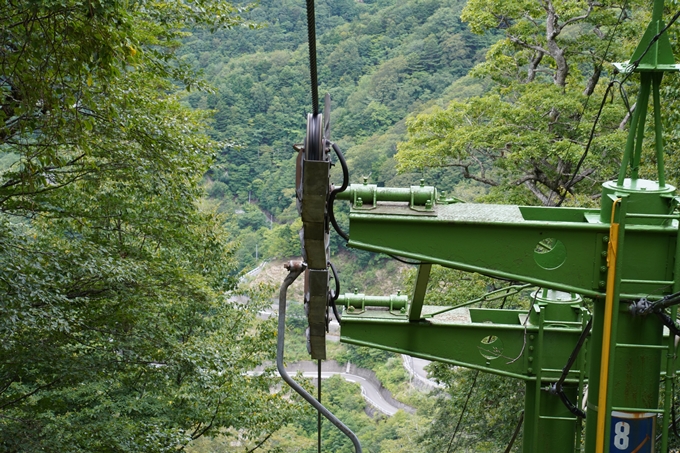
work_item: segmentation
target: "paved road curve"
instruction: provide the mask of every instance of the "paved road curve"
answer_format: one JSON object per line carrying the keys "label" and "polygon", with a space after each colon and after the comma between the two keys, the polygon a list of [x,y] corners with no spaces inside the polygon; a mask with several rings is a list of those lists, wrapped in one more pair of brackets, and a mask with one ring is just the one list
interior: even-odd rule
{"label": "paved road curve", "polygon": [[412,378],[418,380],[427,389],[443,388],[443,385],[435,381],[428,378],[428,373],[424,368],[431,363],[430,361],[402,354],[402,359],[404,367]]}
{"label": "paved road curve", "polygon": [[[389,416],[394,415],[399,410],[397,407],[393,406],[383,398],[378,389],[373,383],[363,377],[342,372],[322,372],[321,375],[322,379],[326,379],[335,375],[339,375],[348,382],[352,382],[359,383],[361,387],[362,397],[372,406],[381,412]],[[302,373],[305,378],[317,378],[317,372],[306,372]]]}

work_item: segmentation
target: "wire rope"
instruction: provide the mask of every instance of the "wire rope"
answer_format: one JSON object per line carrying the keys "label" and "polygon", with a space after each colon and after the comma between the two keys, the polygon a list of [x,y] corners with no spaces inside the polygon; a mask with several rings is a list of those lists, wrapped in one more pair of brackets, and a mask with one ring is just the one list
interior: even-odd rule
{"label": "wire rope", "polygon": [[[317,72],[316,49],[315,14],[314,5],[314,0],[306,0],[307,23],[309,58],[310,80],[312,103],[312,118],[316,119],[319,114],[318,85]],[[317,400],[320,407],[324,407],[321,404],[321,391],[322,387],[321,372],[321,361],[319,358],[318,363]],[[317,407],[317,422],[318,452],[321,453],[321,417],[322,413],[321,409]],[[353,437],[346,433],[352,440],[355,446],[357,452],[362,451],[357,438]],[[319,151],[323,154],[322,148],[322,144],[318,144]],[[321,160],[322,155],[314,157]],[[334,422],[339,428],[345,432],[339,425]],[[316,124],[316,120],[311,123]]]}
{"label": "wire rope", "polygon": [[453,442],[458,432],[463,418],[466,411],[467,406],[471,396],[475,388],[477,378],[479,374],[479,370],[476,370],[474,376],[473,381],[468,392],[464,405],[462,409],[457,423],[453,434],[450,441],[446,452],[450,453]]}
{"label": "wire rope", "polygon": [[[590,137],[582,155],[577,164],[576,168],[567,184],[565,185],[564,190],[559,196],[559,202],[555,205],[559,208],[564,201],[568,192],[569,188],[574,181],[587,155],[594,136],[597,123],[598,122],[607,97],[608,92],[605,92],[601,106],[593,125],[591,129]],[[628,1],[627,0],[621,8],[621,12],[612,32],[599,65],[598,72],[601,73],[603,67],[616,32],[623,19],[627,6]],[[593,87],[593,91],[587,96],[582,113],[579,117],[574,131],[578,131],[582,119],[586,112],[595,87]]]}
{"label": "wire rope", "polygon": [[314,0],[306,0],[307,20],[308,43],[309,51],[310,81],[311,85],[312,105],[312,111],[315,117],[319,112],[317,69],[316,52],[315,14],[314,7]]}
{"label": "wire rope", "polygon": [[[573,174],[569,182],[565,187],[565,191],[560,195],[560,199],[556,206],[560,207],[566,197],[568,188],[572,184],[578,173],[588,153],[594,137],[595,130],[604,106],[608,94],[610,89],[613,84],[618,84],[629,114],[631,113],[628,101],[623,90],[623,85],[630,77],[641,62],[644,57],[664,32],[675,22],[680,18],[680,11],[678,11],[664,28],[651,39],[648,45],[639,58],[632,63],[626,72],[624,77],[620,82],[614,81],[610,82],[604,96],[598,113],[592,127],[588,142]],[[620,23],[626,5],[623,6],[622,12],[611,36],[600,66],[600,71],[603,65],[617,27]],[[583,113],[585,113],[590,96],[589,96],[584,107]],[[577,129],[581,119],[582,114],[577,125]]]}

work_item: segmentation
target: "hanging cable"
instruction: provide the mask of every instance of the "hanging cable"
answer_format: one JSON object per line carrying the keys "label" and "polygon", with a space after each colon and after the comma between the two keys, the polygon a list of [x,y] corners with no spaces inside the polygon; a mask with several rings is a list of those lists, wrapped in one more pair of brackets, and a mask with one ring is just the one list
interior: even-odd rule
{"label": "hanging cable", "polygon": [[676,293],[668,295],[664,297],[658,301],[652,303],[651,305],[653,310],[658,309],[663,309],[668,308],[672,306],[680,304],[680,292],[676,292]]}
{"label": "hanging cable", "polygon": [[569,411],[576,416],[582,418],[586,419],[586,413],[571,402],[567,396],[563,389],[563,384],[581,349],[592,327],[592,317],[591,317],[581,334],[577,343],[574,349],[569,357],[560,377],[557,382],[551,385],[547,389],[548,392],[554,395],[558,395]]}
{"label": "hanging cable", "polygon": [[521,411],[520,416],[512,437],[509,443],[509,444],[504,451],[504,453],[510,453],[510,452],[519,433],[524,420],[524,411]]}
{"label": "hanging cable", "polygon": [[[597,123],[605,103],[607,96],[607,92],[606,92],[596,118],[592,127],[589,140],[575,169],[569,181],[560,195],[559,200],[556,206],[559,208],[564,201],[571,185],[578,174],[578,172],[586,157],[593,139]],[[611,34],[604,53],[600,63],[598,71],[601,73],[614,37],[619,26],[623,19],[627,6],[628,1],[626,1],[622,7],[619,17]],[[575,130],[578,131],[581,121],[587,110],[594,88],[593,91],[587,96],[582,113],[579,117],[576,125]],[[607,91],[610,89],[609,85]]]}
{"label": "hanging cable", "polygon": [[680,292],[668,295],[657,301],[651,302],[645,297],[631,303],[629,306],[630,313],[634,316],[645,316],[651,313],[655,314],[668,329],[676,336],[680,336],[680,326],[666,313],[665,309],[672,306],[680,304]]}
{"label": "hanging cable", "polygon": [[312,106],[313,115],[315,116],[319,113],[318,102],[318,86],[317,73],[316,50],[315,21],[314,0],[306,0],[307,20],[308,41],[309,53],[310,80],[311,84]]}
{"label": "hanging cable", "polygon": [[[641,62],[644,57],[658,40],[663,33],[675,22],[680,18],[680,11],[678,11],[664,28],[651,39],[647,47],[638,59],[633,62],[623,79],[619,82],[615,81],[610,82],[604,95],[603,100],[593,125],[587,145],[568,184],[566,185],[565,190],[560,196],[560,200],[555,206],[560,207],[566,197],[567,191],[577,175],[580,168],[587,155],[594,136],[596,126],[599,120],[606,99],[611,86],[615,83],[619,85],[623,97],[623,85],[630,77]],[[621,15],[612,34],[600,67],[601,68],[603,64],[610,46],[612,38],[621,20]],[[624,102],[629,113],[632,113],[626,96]],[[590,97],[590,96],[589,96],[584,107],[584,114]],[[622,10],[622,14],[625,9],[625,5]]]}
{"label": "hanging cable", "polygon": [[450,441],[447,449],[447,453],[450,453],[453,442],[458,432],[470,398],[474,390],[477,378],[479,374],[479,370],[476,370],[474,376],[473,381],[468,392],[464,405],[462,409],[457,423],[453,434]]}
{"label": "hanging cable", "polygon": [[[595,135],[596,128],[605,105],[610,91],[613,86],[620,83],[616,81],[612,81],[608,85],[603,96],[602,101],[599,108],[592,126],[586,146],[569,181],[565,187],[564,191],[560,196],[560,201],[555,205],[559,208],[564,201],[568,192],[568,189],[572,184],[577,176],[580,169],[588,154]],[[590,97],[586,100],[586,104],[584,108],[584,114],[588,103]]]}
{"label": "hanging cable", "polygon": [[664,310],[660,309],[661,310],[654,310],[653,313],[659,317],[661,321],[669,330],[672,333],[676,336],[680,336],[680,327]]}

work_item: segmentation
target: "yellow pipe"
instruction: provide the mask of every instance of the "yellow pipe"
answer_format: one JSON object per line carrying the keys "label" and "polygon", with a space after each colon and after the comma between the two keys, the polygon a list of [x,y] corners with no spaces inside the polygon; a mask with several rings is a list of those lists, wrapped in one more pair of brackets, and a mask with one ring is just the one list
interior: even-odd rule
{"label": "yellow pipe", "polygon": [[622,200],[619,198],[612,204],[612,209],[607,257],[607,264],[608,270],[605,301],[605,305],[600,376],[599,387],[597,428],[596,453],[603,453],[605,445],[605,433],[607,405],[607,397],[611,341],[614,298],[616,275],[615,276],[618,245],[619,224],[614,222],[616,206]]}

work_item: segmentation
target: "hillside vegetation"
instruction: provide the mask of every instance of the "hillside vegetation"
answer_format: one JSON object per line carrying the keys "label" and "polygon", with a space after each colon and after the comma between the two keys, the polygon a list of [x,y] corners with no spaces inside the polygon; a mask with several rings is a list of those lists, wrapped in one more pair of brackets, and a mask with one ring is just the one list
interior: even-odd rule
{"label": "hillside vegetation", "polygon": [[[220,31],[213,35],[197,32],[186,41],[183,60],[202,69],[214,92],[193,92],[185,99],[192,107],[215,110],[213,137],[226,142],[208,176],[208,190],[240,236],[239,262],[245,267],[254,266],[257,246],[257,257],[294,256],[299,254],[297,214],[294,204],[294,152],[291,145],[303,142],[307,114],[311,108],[305,5],[303,1],[278,1],[264,0],[248,15],[262,26],[251,30],[236,29]],[[457,85],[456,97],[480,92],[479,83],[457,83],[482,57],[491,39],[470,33],[459,17],[465,2],[460,0],[424,0],[360,2],[327,0],[316,2],[318,69],[321,93],[329,92],[332,98],[331,135],[347,156],[352,182],[359,182],[367,175],[370,182],[388,185],[414,185],[423,176],[449,188],[462,179],[454,172],[396,174],[394,157],[397,141],[405,139],[405,116],[442,100]],[[339,184],[341,174],[333,179]]]}
{"label": "hillside vegetation", "polygon": [[[249,371],[274,358],[276,323],[257,316],[269,307],[278,282],[243,289],[241,275],[264,259],[300,256],[299,221],[294,198],[294,144],[303,141],[306,115],[311,109],[304,0],[262,0],[255,4],[200,0],[58,1],[0,0],[0,333],[0,450],[10,452],[107,452],[315,451],[316,415],[270,373],[253,377]],[[476,0],[316,0],[319,91],[332,94],[332,137],[346,153],[352,181],[404,187],[423,179],[466,200],[552,206],[597,206],[601,182],[616,175],[637,89],[636,76],[624,79],[608,63],[628,60],[647,24],[651,7],[648,1]],[[359,434],[370,452],[505,451],[521,416],[524,383],[437,363],[431,370],[446,389],[427,398],[412,390],[399,360],[388,352],[333,345],[339,359],[370,366],[393,393],[418,409],[417,415],[369,418],[355,386],[336,380],[330,382],[326,400]],[[414,268],[370,253],[349,251],[334,233],[331,246],[342,290],[379,294],[412,288]],[[425,303],[446,305],[473,299],[508,282],[434,267]],[[667,76],[662,91],[668,183],[680,182],[680,81]],[[304,308],[291,303],[291,357],[304,356]],[[651,138],[643,144],[640,177],[656,178]],[[347,441],[325,426],[324,450],[349,452]],[[492,306],[525,307],[528,299],[519,296]],[[339,202],[335,212],[342,226],[347,224],[347,207]],[[678,47],[677,25],[670,29],[672,45]]]}
{"label": "hillside vegetation", "polygon": [[[584,2],[471,0],[467,2],[423,0],[317,3],[319,77],[322,90],[332,95],[332,137],[346,153],[352,180],[404,187],[422,178],[463,198],[502,203],[538,205],[596,206],[602,181],[616,176],[626,135],[627,122],[637,90],[635,78],[622,82],[609,63],[629,59],[649,18],[649,5],[642,2]],[[224,34],[226,60],[217,53],[218,41],[207,44],[196,34],[191,42],[193,62],[203,67],[216,92],[210,94],[194,93],[186,99],[193,107],[215,109],[215,138],[230,140],[208,176],[207,186],[211,196],[241,235],[240,263],[254,265],[254,250],[265,256],[298,255],[297,215],[292,202],[294,159],[289,145],[302,142],[305,115],[310,109],[305,21],[303,4],[261,2],[252,14],[267,25],[251,31],[254,40],[232,39],[232,31]],[[432,371],[447,387],[447,394],[419,414],[426,417],[428,427],[399,445],[406,451],[446,451],[460,446],[481,451],[504,451],[520,418],[524,390],[521,383],[437,364]],[[360,252],[348,257],[343,245],[333,237],[334,260],[344,260],[340,271],[343,288],[377,289],[376,269],[388,266],[383,258]],[[448,303],[499,287],[500,282],[438,269],[427,302]],[[671,82],[664,91],[667,118],[677,117],[678,81]],[[670,122],[667,132],[669,160],[678,160],[672,153],[678,128]],[[641,173],[653,178],[654,157],[643,160]],[[464,415],[459,406],[472,402]],[[677,181],[677,165],[669,176]]]}

